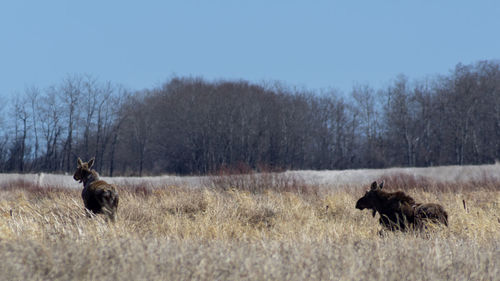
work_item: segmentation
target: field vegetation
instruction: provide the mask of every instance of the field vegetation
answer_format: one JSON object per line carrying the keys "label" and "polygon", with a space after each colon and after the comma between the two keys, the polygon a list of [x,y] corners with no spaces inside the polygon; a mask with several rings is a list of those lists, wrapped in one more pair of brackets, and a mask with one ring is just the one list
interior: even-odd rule
{"label": "field vegetation", "polygon": [[0,184],[0,279],[6,280],[367,280],[500,280],[500,181],[487,175],[469,180],[441,182],[422,176],[416,176],[406,173],[389,173],[372,180],[385,180],[385,188],[392,190],[403,190],[419,202],[437,202],[443,205],[450,216],[449,228],[431,225],[426,232],[385,232],[379,236],[378,217],[373,218],[370,211],[359,211],[354,208],[356,200],[363,195],[370,182],[341,187],[312,184],[298,174],[284,173],[264,173],[245,175],[221,175],[204,178],[202,187],[167,184],[146,185],[146,181],[119,185],[120,201],[116,222],[111,224],[101,216],[87,218],[80,195],[81,190],[59,186],[39,186],[36,182],[19,179]]}

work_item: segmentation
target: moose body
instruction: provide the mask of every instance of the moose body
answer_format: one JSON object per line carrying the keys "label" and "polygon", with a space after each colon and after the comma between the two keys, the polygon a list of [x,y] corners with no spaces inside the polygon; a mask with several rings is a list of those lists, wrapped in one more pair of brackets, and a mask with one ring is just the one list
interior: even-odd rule
{"label": "moose body", "polygon": [[434,223],[441,223],[448,226],[448,215],[441,205],[433,203],[420,204],[415,202],[413,198],[400,191],[394,192],[386,192],[382,190],[384,184],[377,185],[377,182],[373,182],[369,191],[357,201],[356,208],[361,210],[366,209],[371,209],[373,217],[378,212],[380,215],[379,223],[388,230],[400,230],[404,231],[410,228],[417,228],[422,229],[426,222],[430,221]]}
{"label": "moose body", "polygon": [[440,204],[431,203],[419,204],[415,209],[415,217],[416,223],[418,227],[422,227],[425,222],[428,221],[435,223],[441,223],[448,227],[448,214]]}
{"label": "moose body", "polygon": [[95,214],[106,214],[110,220],[114,222],[119,201],[119,197],[115,186],[99,179],[99,175],[95,170],[91,170],[94,163],[94,158],[93,158],[87,162],[83,162],[79,157],[77,163],[77,169],[74,174],[73,178],[78,181],[83,183],[84,187],[82,191],[82,198],[86,209]]}

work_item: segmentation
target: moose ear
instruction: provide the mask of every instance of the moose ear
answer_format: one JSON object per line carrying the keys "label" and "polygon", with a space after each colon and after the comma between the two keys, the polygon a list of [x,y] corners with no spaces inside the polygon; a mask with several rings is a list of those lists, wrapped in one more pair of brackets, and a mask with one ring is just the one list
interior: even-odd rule
{"label": "moose ear", "polygon": [[81,159],[78,157],[77,161],[78,167],[81,167],[83,163]]}
{"label": "moose ear", "polygon": [[384,181],[383,181],[379,184],[379,188],[382,189],[384,185]]}
{"label": "moose ear", "polygon": [[89,170],[93,165],[95,160],[95,157],[91,158],[88,162],[88,166]]}
{"label": "moose ear", "polygon": [[371,185],[371,190],[376,190],[377,188],[377,183],[375,180]]}

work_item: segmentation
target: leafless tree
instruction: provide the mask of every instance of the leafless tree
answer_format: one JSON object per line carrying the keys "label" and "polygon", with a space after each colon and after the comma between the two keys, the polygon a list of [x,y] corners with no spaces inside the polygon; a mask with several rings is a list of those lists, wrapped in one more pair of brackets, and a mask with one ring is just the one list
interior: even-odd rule
{"label": "leafless tree", "polygon": [[58,164],[59,150],[58,146],[62,131],[62,113],[61,106],[57,98],[57,90],[53,87],[49,87],[43,97],[41,97],[40,102],[37,107],[37,112],[39,121],[40,130],[44,140],[45,145],[44,160],[41,169],[51,171],[58,170],[61,168]]}
{"label": "leafless tree", "polygon": [[13,170],[21,172],[25,172],[25,158],[27,150],[27,145],[28,132],[30,128],[29,122],[31,117],[29,111],[29,101],[26,97],[21,95],[17,95],[14,100],[13,107],[13,111],[11,115],[13,119],[14,128],[14,137],[10,155],[9,165]]}
{"label": "leafless tree", "polygon": [[38,121],[37,106],[40,100],[40,96],[41,94],[39,89],[35,86],[31,86],[25,90],[25,94],[27,99],[28,99],[30,111],[31,119],[31,127],[33,132],[34,140],[34,152],[31,158],[35,160],[32,164],[33,167],[37,167],[37,161],[39,157],[40,142],[39,141],[38,128],[39,126]]}
{"label": "leafless tree", "polygon": [[74,140],[73,138],[75,131],[75,123],[78,119],[81,111],[79,104],[82,93],[82,81],[83,79],[81,75],[75,75],[73,76],[67,76],[63,81],[59,89],[59,98],[61,99],[63,112],[63,116],[67,125],[65,130],[66,134],[66,139],[65,137],[62,153],[62,161],[61,166],[63,170],[67,172],[71,169],[74,158],[73,153],[73,144]]}

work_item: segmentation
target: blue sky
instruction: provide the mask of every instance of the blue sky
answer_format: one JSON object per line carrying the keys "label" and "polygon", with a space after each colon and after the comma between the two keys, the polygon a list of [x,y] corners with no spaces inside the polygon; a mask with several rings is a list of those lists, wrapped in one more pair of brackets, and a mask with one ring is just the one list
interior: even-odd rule
{"label": "blue sky", "polygon": [[381,0],[357,1],[271,1],[224,1],[220,0],[202,1],[9,1],[0,3],[0,96],[5,97],[24,90],[28,86],[35,85],[42,88],[59,83],[67,74],[88,73],[102,80],[108,80],[134,90],[157,86],[173,75],[186,76],[201,76],[207,79],[243,79],[255,82],[279,80],[291,85],[311,89],[335,88],[348,93],[354,83],[368,83],[377,88],[383,87],[401,72],[412,79],[425,79],[428,75],[447,74],[459,62],[468,64],[482,59],[500,59],[500,1]]}

